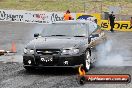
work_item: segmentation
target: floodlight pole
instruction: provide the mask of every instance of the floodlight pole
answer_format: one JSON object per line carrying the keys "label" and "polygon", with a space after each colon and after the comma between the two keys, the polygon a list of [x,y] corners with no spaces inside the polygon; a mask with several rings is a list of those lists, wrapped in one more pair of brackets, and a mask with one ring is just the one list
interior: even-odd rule
{"label": "floodlight pole", "polygon": [[102,14],[102,0],[100,1],[101,3],[101,16]]}
{"label": "floodlight pole", "polygon": [[85,0],[84,1],[83,3],[84,7],[84,14],[86,11],[86,4]]}

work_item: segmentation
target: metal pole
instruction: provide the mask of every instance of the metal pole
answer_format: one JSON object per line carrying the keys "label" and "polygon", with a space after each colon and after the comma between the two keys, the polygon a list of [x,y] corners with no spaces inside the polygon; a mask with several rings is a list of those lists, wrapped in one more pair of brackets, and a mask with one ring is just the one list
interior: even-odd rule
{"label": "metal pole", "polygon": [[120,22],[122,20],[121,16],[122,18],[122,7],[120,2],[120,9],[121,7],[120,14],[121,14],[120,17]]}
{"label": "metal pole", "polygon": [[101,15],[102,13],[102,0],[101,2]]}
{"label": "metal pole", "polygon": [[85,0],[84,3],[84,14],[86,10]]}
{"label": "metal pole", "polygon": [[102,0],[101,1],[101,20],[102,18],[102,14],[103,16],[102,9]]}

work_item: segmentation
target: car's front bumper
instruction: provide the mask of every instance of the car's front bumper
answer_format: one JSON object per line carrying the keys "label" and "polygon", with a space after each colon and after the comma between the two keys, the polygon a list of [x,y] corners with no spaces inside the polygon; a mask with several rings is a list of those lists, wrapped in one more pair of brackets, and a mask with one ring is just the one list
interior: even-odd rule
{"label": "car's front bumper", "polygon": [[[61,56],[42,56],[28,55],[24,54],[26,55],[23,55],[23,60],[24,66],[28,67],[26,66],[33,67],[77,67],[83,63],[84,59],[84,55],[74,56],[66,56],[68,57],[64,56],[65,57]],[[28,62],[30,59],[31,63],[28,63]],[[51,57],[52,59],[53,60],[50,59]]]}

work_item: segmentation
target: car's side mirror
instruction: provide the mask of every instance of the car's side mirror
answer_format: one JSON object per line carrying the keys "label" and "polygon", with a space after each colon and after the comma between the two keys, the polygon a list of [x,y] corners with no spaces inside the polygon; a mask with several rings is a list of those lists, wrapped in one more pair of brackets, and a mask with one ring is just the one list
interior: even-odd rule
{"label": "car's side mirror", "polygon": [[35,33],[34,36],[34,37],[38,37],[40,34],[39,33]]}

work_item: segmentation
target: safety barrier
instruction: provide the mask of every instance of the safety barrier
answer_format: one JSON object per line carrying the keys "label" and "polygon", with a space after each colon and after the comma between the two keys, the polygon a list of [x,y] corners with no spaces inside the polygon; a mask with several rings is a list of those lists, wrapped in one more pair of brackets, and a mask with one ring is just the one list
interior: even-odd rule
{"label": "safety barrier", "polygon": [[[18,22],[33,23],[49,23],[57,21],[62,21],[63,19],[64,13],[62,12],[52,12],[38,11],[34,11],[18,10],[4,10],[0,9],[0,21],[5,21]],[[101,23],[101,19],[100,14],[90,14],[90,15],[86,13],[71,13],[71,14],[74,19],[75,20],[79,19],[83,19],[87,18],[87,20],[88,20],[95,17],[95,20],[96,18],[99,25]]]}
{"label": "safety barrier", "polygon": [[[62,12],[52,12],[38,11],[34,11],[18,10],[4,10],[0,9],[0,21],[5,21],[18,22],[33,23],[49,23],[57,21],[62,21],[63,19],[64,13]],[[82,19],[89,20],[93,20],[93,19],[98,23],[96,24],[101,25],[102,29],[105,30],[110,30],[110,24],[108,24],[108,20],[101,20],[101,15],[97,13],[93,14],[81,13],[71,13],[71,14],[74,19],[75,20]],[[114,30],[121,31],[132,31],[132,27],[130,26],[130,22],[128,21],[115,21],[115,23]]]}
{"label": "safety barrier", "polygon": [[[0,10],[0,21],[4,21],[19,22],[34,23],[48,23],[58,21],[62,21],[63,19],[64,13],[62,12],[52,12],[38,11],[32,11],[18,10]],[[76,18],[76,13],[71,13],[72,16],[75,20]]]}

